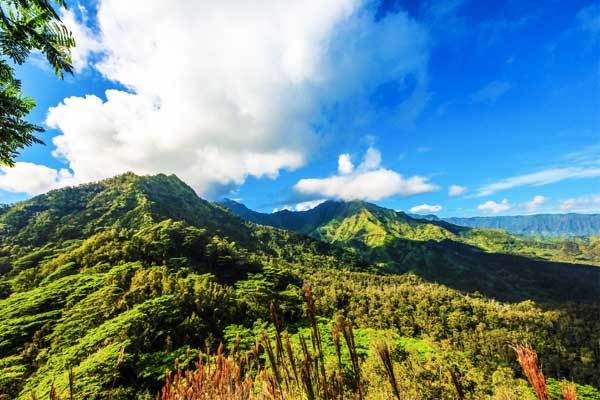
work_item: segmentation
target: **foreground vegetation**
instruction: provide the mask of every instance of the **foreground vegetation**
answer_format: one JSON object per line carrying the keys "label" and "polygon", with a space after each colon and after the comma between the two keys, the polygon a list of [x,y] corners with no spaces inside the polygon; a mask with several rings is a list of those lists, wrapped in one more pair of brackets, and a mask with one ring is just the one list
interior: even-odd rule
{"label": "foreground vegetation", "polygon": [[[152,399],[165,385],[165,370],[177,364],[181,371],[170,377],[162,396],[166,399],[188,377],[213,379],[217,367],[243,391],[246,380],[251,378],[253,391],[271,393],[287,389],[306,394],[306,383],[301,383],[302,363],[311,358],[305,373],[315,385],[336,387],[348,395],[361,387],[365,398],[393,398],[390,368],[403,399],[455,399],[458,381],[466,399],[535,399],[511,345],[526,342],[538,351],[551,399],[560,399],[563,379],[575,381],[578,399],[600,398],[600,304],[585,291],[594,285],[580,280],[553,280],[554,288],[543,287],[532,275],[517,282],[549,301],[502,301],[428,281],[421,274],[381,275],[381,267],[365,262],[357,252],[281,230],[245,223],[221,208],[197,198],[193,191],[174,176],[139,177],[129,174],[95,184],[56,191],[3,210],[0,216],[0,389],[7,399],[26,399],[75,394],[78,399]],[[578,290],[577,302],[555,296],[554,291]],[[222,342],[225,347],[208,361],[207,349],[217,349]],[[312,287],[308,310],[303,285]],[[294,376],[290,355],[294,356],[298,381]],[[584,269],[582,277],[596,277],[591,270]],[[205,369],[193,366],[201,358]],[[387,365],[380,354],[388,352]],[[353,339],[348,347],[348,328]]]}
{"label": "foreground vegetation", "polygon": [[[589,387],[583,387],[564,380],[560,384],[553,380],[547,382],[539,363],[537,353],[529,346],[518,345],[511,346],[531,387],[527,386],[524,380],[504,381],[493,374],[493,396],[477,390],[456,363],[441,362],[424,383],[427,391],[422,387],[415,389],[413,375],[407,379],[398,374],[397,369],[406,372],[399,358],[396,343],[388,335],[380,335],[372,341],[370,350],[375,354],[367,358],[361,356],[359,336],[355,335],[352,321],[339,314],[331,324],[331,330],[327,331],[316,315],[316,303],[310,285],[303,289],[309,327],[292,335],[286,330],[282,331],[282,321],[273,302],[270,307],[272,329],[263,331],[249,350],[243,350],[239,335],[232,341],[229,355],[225,355],[223,343],[219,345],[216,354],[197,352],[195,366],[183,369],[179,359],[175,359],[175,373],[167,370],[164,384],[156,396],[157,400],[245,399],[318,399],[331,400],[347,398],[358,399],[383,399],[422,398],[451,399],[484,398],[507,399],[513,398],[546,400],[553,398],[567,400],[575,400],[578,392],[581,398],[597,398],[600,393]],[[68,389],[61,390],[52,382],[49,394],[51,400],[80,397],[75,388],[76,375],[71,368],[67,373]],[[115,372],[121,367],[125,353],[122,347],[115,365]],[[196,352],[188,351],[185,356],[186,361],[193,360],[191,354]],[[113,398],[113,385],[106,396]],[[31,397],[38,398],[34,391]]]}

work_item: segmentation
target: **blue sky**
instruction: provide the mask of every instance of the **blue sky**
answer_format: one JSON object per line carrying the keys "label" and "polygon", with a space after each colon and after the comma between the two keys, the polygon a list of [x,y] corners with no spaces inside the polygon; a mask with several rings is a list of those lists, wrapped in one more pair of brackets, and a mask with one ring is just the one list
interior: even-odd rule
{"label": "blue sky", "polygon": [[[135,2],[102,1],[73,3],[64,17],[81,45],[74,55],[78,72],[60,82],[38,57],[18,69],[25,91],[39,103],[29,119],[48,128],[43,137],[47,144],[23,150],[16,169],[0,172],[0,202],[15,202],[56,187],[94,180],[129,170],[141,173],[176,173],[206,198],[231,197],[263,212],[281,208],[304,209],[326,198],[365,199],[390,208],[449,216],[521,214],[543,212],[600,212],[600,5],[593,1],[386,1],[334,0],[321,7],[318,2],[293,2],[284,10],[275,3],[251,8],[239,4],[196,7],[180,0],[165,10],[163,1],[149,7],[145,15],[137,15]],[[157,23],[141,24],[143,17]]]}

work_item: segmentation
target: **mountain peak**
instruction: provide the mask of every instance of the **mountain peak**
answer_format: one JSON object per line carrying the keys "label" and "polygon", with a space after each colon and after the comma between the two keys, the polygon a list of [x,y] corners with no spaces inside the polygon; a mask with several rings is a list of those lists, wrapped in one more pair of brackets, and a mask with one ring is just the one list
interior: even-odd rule
{"label": "mountain peak", "polygon": [[[441,240],[452,236],[461,229],[448,223],[433,222],[415,219],[402,212],[384,208],[362,200],[343,201],[339,200],[328,200],[311,209],[304,211],[294,211],[284,210],[269,214],[252,211],[242,204],[235,202],[221,203],[242,218],[255,223],[272,226],[307,234],[328,241],[351,241],[360,237],[371,245],[375,243],[383,243],[390,237],[399,237],[422,240]],[[374,239],[372,233],[377,230],[378,239]],[[369,237],[364,236],[366,231],[371,233]]]}
{"label": "mountain peak", "polygon": [[[37,244],[50,241],[81,238],[99,230],[112,228],[136,229],[158,221],[170,219],[183,221],[193,225],[205,226],[216,231],[225,231],[231,225],[226,221],[232,217],[220,208],[200,198],[193,189],[176,176],[163,174],[141,176],[129,172],[114,177],[91,183],[54,190],[14,205],[0,214],[0,233],[22,243]],[[242,222],[230,231],[243,230]]]}

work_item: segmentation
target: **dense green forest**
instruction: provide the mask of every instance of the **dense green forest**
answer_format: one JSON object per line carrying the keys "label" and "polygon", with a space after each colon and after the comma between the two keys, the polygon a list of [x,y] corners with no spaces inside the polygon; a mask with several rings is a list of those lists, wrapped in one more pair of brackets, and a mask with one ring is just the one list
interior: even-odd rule
{"label": "dense green forest", "polygon": [[[314,325],[321,332],[325,363],[336,365],[336,339],[330,328],[343,316],[354,324],[356,355],[344,353],[340,384],[345,389],[363,385],[365,398],[380,399],[392,398],[377,352],[383,342],[390,349],[389,358],[398,378],[397,387],[408,399],[455,399],[458,381],[466,399],[533,399],[534,393],[527,383],[510,345],[526,342],[538,351],[552,399],[559,399],[562,379],[575,381],[579,399],[600,399],[600,303],[598,299],[600,267],[548,261],[551,257],[524,255],[496,248],[495,234],[439,223],[425,224],[399,213],[355,203],[312,217],[290,231],[244,221],[222,206],[202,200],[178,177],[161,175],[146,177],[127,174],[103,181],[51,192],[0,210],[0,393],[7,399],[47,398],[54,389],[66,394],[71,384],[77,399],[153,399],[164,383],[165,370],[177,364],[185,368],[198,358],[198,350],[215,349],[222,343],[236,353],[256,353],[260,364],[271,365],[268,351],[256,349],[256,341],[281,329],[290,335],[290,346],[301,348],[305,338],[315,338]],[[314,314],[306,311],[303,286],[310,285],[314,294]],[[355,357],[363,372],[357,381],[350,371]],[[273,321],[272,303],[279,317]]]}
{"label": "dense green forest", "polygon": [[[526,274],[533,274],[539,280],[547,279],[542,286],[546,292],[553,287],[555,279],[587,279],[583,270],[591,268],[576,268],[578,272],[573,274],[573,264],[600,265],[600,238],[544,238],[515,235],[499,229],[485,229],[462,227],[442,221],[433,221],[414,218],[406,214],[360,201],[345,202],[328,201],[308,211],[294,212],[285,210],[270,214],[254,212],[241,204],[228,200],[220,203],[242,218],[252,222],[304,233],[318,239],[357,251],[361,256],[385,269],[397,272],[412,271],[429,279],[433,279],[460,289],[485,291],[490,295],[504,299],[531,298],[535,295],[519,285]],[[560,296],[561,292],[559,287],[555,295]],[[494,264],[493,270],[487,267]]]}

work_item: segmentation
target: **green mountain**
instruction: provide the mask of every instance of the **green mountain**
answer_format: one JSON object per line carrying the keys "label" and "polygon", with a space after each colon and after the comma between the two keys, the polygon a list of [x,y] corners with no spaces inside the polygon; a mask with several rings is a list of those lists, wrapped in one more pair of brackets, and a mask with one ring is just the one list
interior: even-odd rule
{"label": "green mountain", "polygon": [[[270,304],[275,303],[281,327],[289,332],[295,347],[310,325],[304,310],[302,284],[312,285],[320,327],[326,331],[340,313],[353,320],[367,398],[386,398],[374,344],[386,340],[394,350],[392,360],[399,375],[399,387],[413,399],[455,398],[455,387],[449,374],[438,373],[452,369],[472,398],[530,398],[531,393],[507,343],[529,343],[537,349],[550,382],[557,388],[562,377],[577,381],[579,398],[598,398],[600,357],[600,305],[597,300],[598,270],[591,267],[537,261],[506,254],[490,254],[459,240],[468,230],[445,223],[424,223],[393,211],[361,203],[327,203],[308,218],[280,217],[281,224],[296,223],[298,233],[244,221],[223,207],[200,199],[193,190],[175,176],[140,176],[126,174],[100,182],[52,191],[0,211],[0,398],[17,399],[48,398],[52,387],[65,399],[71,382],[76,399],[152,399],[164,382],[165,370],[178,362],[183,368],[196,362],[199,348],[216,348],[221,341],[236,354],[249,354],[265,331],[272,332]],[[328,356],[336,354],[331,335],[322,343]],[[266,370],[271,365],[261,349],[256,358]]]}
{"label": "green mountain", "polygon": [[267,227],[251,226],[220,207],[199,198],[191,188],[174,176],[161,175],[148,177],[127,174],[96,183],[52,191],[4,210],[0,219],[0,393],[8,393],[10,398],[29,398],[37,389],[46,394],[56,374],[76,366],[77,373],[91,378],[80,382],[86,394],[108,387],[111,376],[102,372],[113,367],[122,346],[133,354],[126,373],[141,377],[122,392],[133,393],[144,388],[154,388],[174,359],[177,349],[184,345],[200,347],[211,338],[222,338],[225,327],[233,323],[252,323],[258,318],[269,319],[269,301],[277,301],[290,319],[297,314],[301,303],[299,270],[364,269],[365,264],[348,252],[304,236]]}
{"label": "green mountain", "polygon": [[[544,214],[512,216],[500,216],[480,217],[460,218],[456,217],[448,218],[443,218],[444,221],[454,224],[462,226],[478,228],[491,228],[502,229],[515,234],[539,236],[596,236],[600,235],[600,214],[582,214],[570,213],[568,214]],[[423,216],[422,218],[427,219],[438,218],[434,216]]]}
{"label": "green mountain", "polygon": [[345,242],[354,241],[357,245],[361,243],[371,247],[383,244],[391,238],[398,237],[415,240],[439,240],[453,237],[463,231],[461,227],[442,222],[422,221],[411,217],[404,213],[379,207],[370,203],[359,201],[342,202],[338,201],[327,201],[310,210],[294,212],[288,210],[284,210],[269,214],[256,212],[249,209],[244,205],[231,200],[224,200],[221,204],[245,220],[259,224],[266,225],[302,233],[331,242]]}
{"label": "green mountain", "polygon": [[[516,300],[528,298],[543,300],[572,300],[595,297],[599,289],[598,274],[600,270],[597,266],[572,265],[572,261],[600,265],[600,241],[576,243],[572,253],[563,251],[563,242],[543,242],[508,234],[504,231],[465,228],[442,221],[432,221],[413,218],[404,213],[380,207],[370,203],[359,201],[344,202],[328,201],[310,210],[295,212],[285,210],[270,214],[258,213],[230,200],[222,204],[241,217],[249,221],[307,234],[313,237],[353,251],[383,271],[398,273],[412,272],[430,281],[439,282],[460,290],[473,292],[477,291],[502,300]],[[563,284],[567,282],[583,290],[573,297],[573,292],[565,291]]]}

